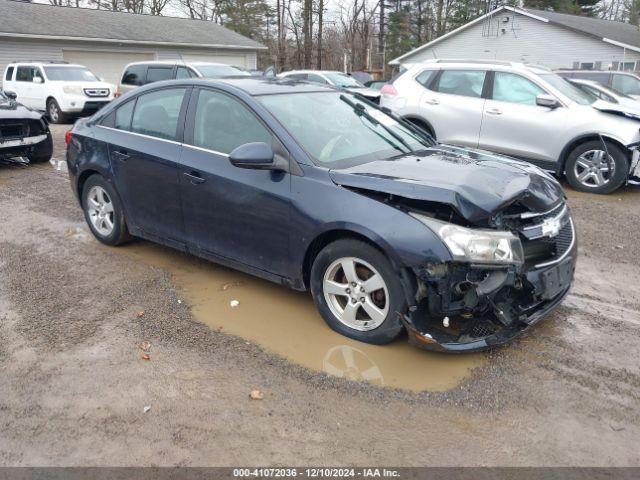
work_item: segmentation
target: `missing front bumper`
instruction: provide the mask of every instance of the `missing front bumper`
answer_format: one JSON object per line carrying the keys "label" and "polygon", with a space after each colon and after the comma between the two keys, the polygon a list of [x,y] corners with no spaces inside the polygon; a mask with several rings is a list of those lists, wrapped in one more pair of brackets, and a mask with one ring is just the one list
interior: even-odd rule
{"label": "missing front bumper", "polygon": [[409,342],[417,347],[429,350],[456,353],[480,351],[508,343],[538,323],[559,305],[568,293],[573,279],[577,253],[574,246],[569,256],[557,264],[541,269],[535,269],[525,272],[516,272],[513,268],[492,277],[493,281],[476,284],[474,297],[464,297],[449,290],[456,279],[451,278],[449,269],[442,282],[435,282],[433,277],[427,278],[425,272],[421,272],[419,282],[426,293],[400,317],[408,333]]}

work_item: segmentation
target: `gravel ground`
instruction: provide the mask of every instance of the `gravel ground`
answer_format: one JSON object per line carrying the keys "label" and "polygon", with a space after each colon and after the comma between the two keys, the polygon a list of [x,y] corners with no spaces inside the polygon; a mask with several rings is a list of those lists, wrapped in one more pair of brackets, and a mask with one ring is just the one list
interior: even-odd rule
{"label": "gravel ground", "polygon": [[[563,306],[532,333],[509,347],[487,353],[485,362],[457,387],[442,393],[413,393],[330,377],[292,364],[242,338],[215,331],[195,320],[167,271],[138,262],[118,250],[99,245],[89,234],[64,173],[47,164],[34,166],[0,165],[0,456],[0,465],[62,466],[187,465],[433,465],[558,465],[623,466],[640,464],[640,288],[638,248],[640,189],[630,187],[607,198],[568,191],[580,239],[580,258],[575,287]],[[54,127],[57,159],[63,159],[63,127]],[[143,360],[140,342],[151,342],[150,360]],[[249,400],[248,393],[255,388],[265,393],[262,401]]]}

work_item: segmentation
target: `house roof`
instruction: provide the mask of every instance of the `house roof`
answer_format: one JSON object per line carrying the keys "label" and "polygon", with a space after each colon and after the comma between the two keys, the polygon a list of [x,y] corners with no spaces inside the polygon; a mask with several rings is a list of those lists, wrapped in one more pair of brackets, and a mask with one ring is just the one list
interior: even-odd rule
{"label": "house roof", "polygon": [[578,32],[618,46],[640,52],[640,29],[632,24],[575,15],[565,14],[541,10],[516,8],[508,6],[502,6],[460,27],[392,60],[389,64],[398,65],[403,60],[416,53],[432,46],[483,20],[500,12],[506,10],[521,14],[542,22],[552,24]]}
{"label": "house roof", "polygon": [[11,0],[0,0],[0,37],[14,37],[93,41],[107,43],[119,43],[178,46],[193,46],[209,48],[234,48],[254,50],[266,48],[262,44],[212,22],[182,18],[157,16],[72,7],[62,7]]}
{"label": "house roof", "polygon": [[589,17],[537,10],[527,9],[528,13],[544,18],[555,24],[603,39],[607,39],[640,49],[640,29],[633,24]]}

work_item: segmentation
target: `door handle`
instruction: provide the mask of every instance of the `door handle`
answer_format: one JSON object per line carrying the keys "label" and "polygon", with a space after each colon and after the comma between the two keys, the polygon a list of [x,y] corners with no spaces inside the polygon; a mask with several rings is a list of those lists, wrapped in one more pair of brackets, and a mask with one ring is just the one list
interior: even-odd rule
{"label": "door handle", "polygon": [[490,108],[486,110],[486,113],[493,115],[501,115],[502,113],[502,111],[496,108]]}
{"label": "door handle", "polygon": [[128,160],[130,157],[130,155],[125,151],[120,151],[116,150],[115,152],[114,150],[114,156],[119,160],[124,162]]}
{"label": "door handle", "polygon": [[190,172],[184,172],[183,175],[189,179],[191,183],[191,184],[196,185],[204,183],[206,180],[200,176],[201,175],[197,172],[194,171]]}
{"label": "door handle", "polygon": [[438,105],[440,102],[436,99],[428,99],[424,102],[427,103],[431,105]]}

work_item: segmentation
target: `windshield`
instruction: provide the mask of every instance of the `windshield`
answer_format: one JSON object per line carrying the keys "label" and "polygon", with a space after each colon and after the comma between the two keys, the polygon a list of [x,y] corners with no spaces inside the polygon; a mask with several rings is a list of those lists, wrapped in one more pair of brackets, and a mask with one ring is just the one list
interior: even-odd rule
{"label": "windshield", "polygon": [[540,77],[571,100],[579,104],[588,105],[594,103],[597,97],[587,93],[575,86],[565,79],[553,73],[547,73],[543,74],[539,74]]}
{"label": "windshield", "polygon": [[363,88],[363,85],[354,78],[345,74],[336,72],[328,72],[323,75],[335,86],[343,88]]}
{"label": "windshield", "polygon": [[227,65],[195,65],[195,66],[202,76],[210,78],[230,76],[250,76],[250,73],[233,66]]}
{"label": "windshield", "polygon": [[47,78],[52,81],[81,81],[90,82],[99,81],[98,77],[89,70],[83,67],[44,67],[45,73]]}
{"label": "windshield", "polygon": [[341,168],[358,165],[378,160],[389,160],[416,150],[422,150],[432,145],[378,109],[364,104],[353,95],[339,92],[315,92],[268,95],[257,98],[290,133],[316,162],[326,167]]}

